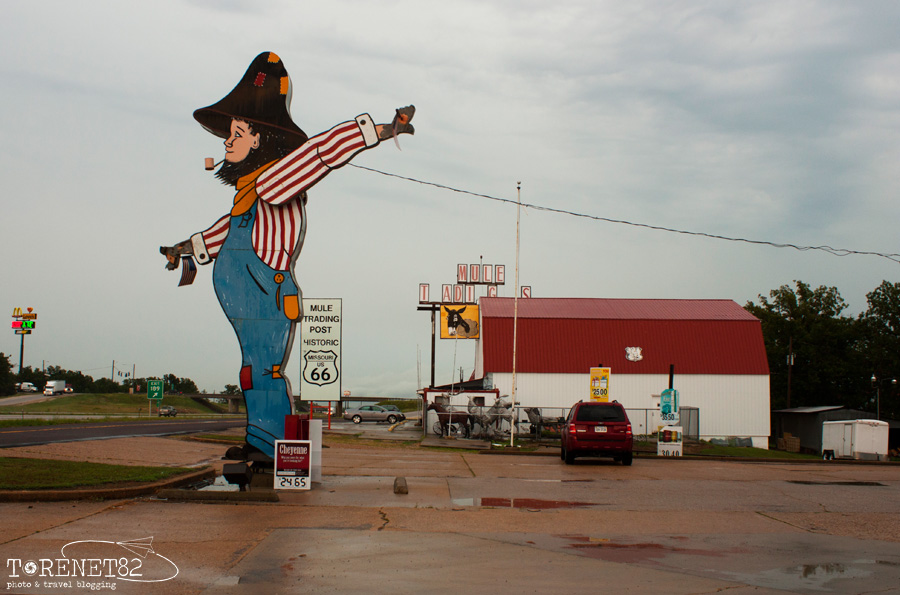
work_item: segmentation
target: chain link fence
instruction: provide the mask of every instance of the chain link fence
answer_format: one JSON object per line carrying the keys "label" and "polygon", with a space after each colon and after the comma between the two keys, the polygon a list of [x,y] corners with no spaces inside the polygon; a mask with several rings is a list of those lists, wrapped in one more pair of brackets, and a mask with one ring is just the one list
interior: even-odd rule
{"label": "chain link fence", "polygon": [[[432,411],[426,426],[436,435],[450,433],[459,435],[464,430],[459,422],[466,420],[471,438],[498,439],[509,435],[511,423],[515,420],[517,437],[524,439],[530,437],[536,440],[551,440],[558,439],[570,407],[527,407],[517,406],[511,409],[481,406],[445,405],[445,410],[451,414],[449,418],[450,424],[440,424],[436,414]],[[659,408],[626,409],[634,436],[639,440],[652,440],[656,438],[658,428],[664,425]],[[680,407],[680,423],[685,439],[699,440],[699,409],[694,407]]]}

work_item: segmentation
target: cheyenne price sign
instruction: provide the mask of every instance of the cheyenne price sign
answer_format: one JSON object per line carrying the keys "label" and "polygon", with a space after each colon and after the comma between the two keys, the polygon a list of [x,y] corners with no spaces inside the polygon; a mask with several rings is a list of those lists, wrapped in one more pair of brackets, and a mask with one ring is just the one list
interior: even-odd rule
{"label": "cheyenne price sign", "polygon": [[310,490],[311,485],[310,471],[312,454],[311,440],[276,440],[275,447],[274,489]]}

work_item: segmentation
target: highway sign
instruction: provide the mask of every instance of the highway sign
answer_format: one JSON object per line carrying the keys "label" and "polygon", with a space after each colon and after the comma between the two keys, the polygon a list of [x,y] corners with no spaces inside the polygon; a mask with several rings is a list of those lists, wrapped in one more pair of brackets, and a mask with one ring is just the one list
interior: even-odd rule
{"label": "highway sign", "polygon": [[148,399],[153,400],[161,400],[163,397],[163,380],[148,380]]}

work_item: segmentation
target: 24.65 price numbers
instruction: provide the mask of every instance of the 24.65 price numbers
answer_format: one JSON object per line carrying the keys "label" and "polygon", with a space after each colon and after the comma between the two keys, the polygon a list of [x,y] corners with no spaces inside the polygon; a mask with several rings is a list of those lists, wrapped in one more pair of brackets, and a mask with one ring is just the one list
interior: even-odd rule
{"label": "24.65 price numbers", "polygon": [[288,489],[309,489],[309,477],[304,476],[296,477],[286,476],[277,478],[277,488]]}

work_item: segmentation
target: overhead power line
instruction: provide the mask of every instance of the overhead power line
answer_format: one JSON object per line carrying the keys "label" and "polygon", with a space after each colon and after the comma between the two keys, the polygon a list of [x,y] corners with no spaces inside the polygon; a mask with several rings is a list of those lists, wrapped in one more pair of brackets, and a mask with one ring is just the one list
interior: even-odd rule
{"label": "overhead power line", "polygon": [[[522,207],[610,223],[625,225],[658,231],[726,241],[768,246],[778,248],[790,248],[800,251],[821,251],[837,256],[859,255],[864,256],[878,256],[900,264],[900,254],[885,253],[838,248],[825,245],[817,246],[811,246],[732,237],[702,232],[684,230],[580,213],[568,210],[526,203],[521,203]],[[437,183],[417,179],[350,163],[354,167],[382,175],[463,194],[514,205],[518,204],[516,200],[501,198],[485,194],[468,191]]]}

